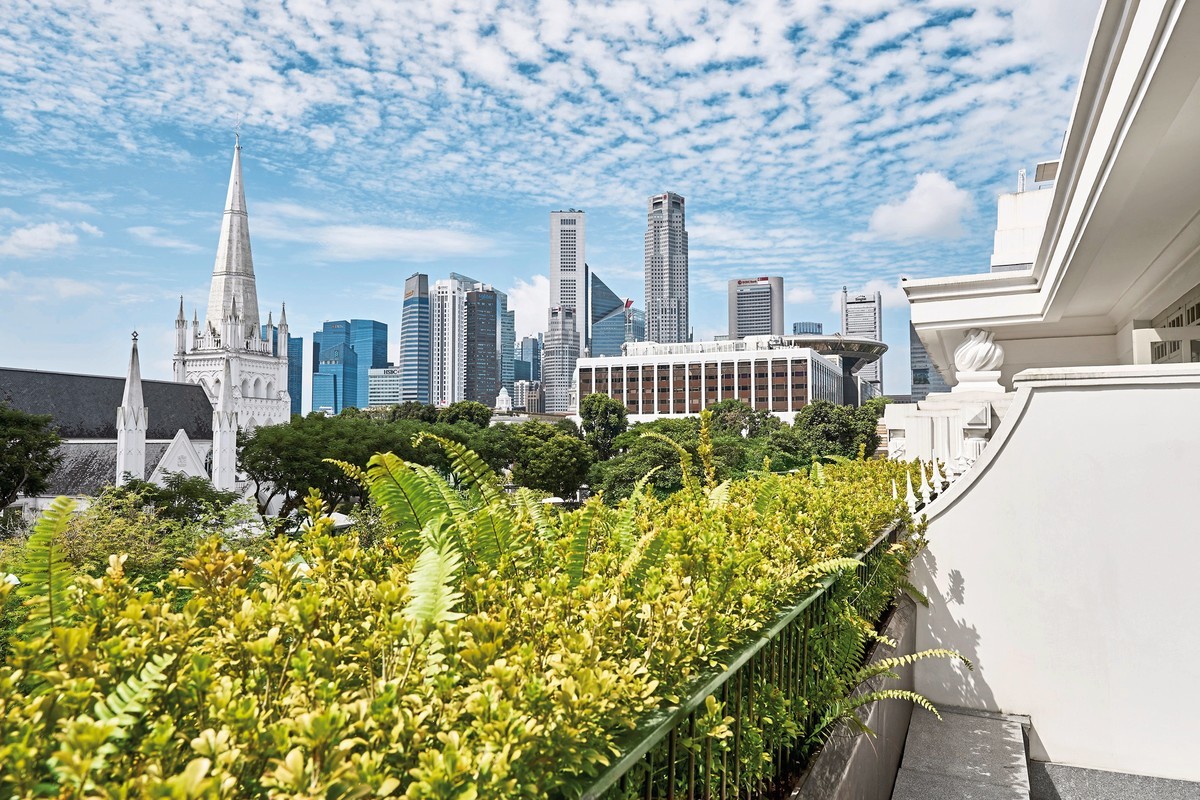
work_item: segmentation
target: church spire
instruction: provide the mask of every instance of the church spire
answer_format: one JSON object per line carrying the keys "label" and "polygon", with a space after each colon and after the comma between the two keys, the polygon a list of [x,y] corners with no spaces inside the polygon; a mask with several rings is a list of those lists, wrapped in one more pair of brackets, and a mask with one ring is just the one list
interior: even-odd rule
{"label": "church spire", "polygon": [[137,345],[137,332],[132,333],[132,350],[121,405],[117,410],[116,420],[117,442],[116,485],[123,485],[129,476],[140,480],[145,477],[145,443],[148,424],[148,412],[144,405],[140,372],[140,363]]}
{"label": "church spire", "polygon": [[255,330],[259,327],[257,295],[251,252],[248,219],[242,176],[240,138],[235,146],[227,196],[213,273],[206,319],[208,324],[216,327],[226,318],[234,300],[238,298],[243,320],[249,329]]}

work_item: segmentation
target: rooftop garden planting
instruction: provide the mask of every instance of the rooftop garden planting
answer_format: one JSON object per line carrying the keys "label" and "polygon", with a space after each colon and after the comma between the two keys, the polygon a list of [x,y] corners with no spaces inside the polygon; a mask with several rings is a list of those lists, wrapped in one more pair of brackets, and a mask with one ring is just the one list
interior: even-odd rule
{"label": "rooftop garden planting", "polygon": [[[748,786],[772,778],[767,752],[787,747],[804,757],[851,711],[863,654],[920,541],[907,535],[882,545],[862,580],[829,579],[863,572],[855,556],[908,513],[891,492],[906,466],[890,462],[841,460],[789,475],[762,472],[717,484],[708,437],[702,434],[696,462],[681,448],[683,489],[659,499],[640,483],[615,507],[596,497],[574,512],[549,509],[527,488],[508,494],[483,460],[457,442],[428,436],[418,445],[442,448],[454,475],[383,453],[366,466],[338,465],[370,498],[372,510],[351,530],[337,531],[319,494],[306,498],[307,524],[299,538],[277,538],[254,556],[215,536],[202,542],[158,582],[129,573],[127,558],[113,554],[101,575],[66,557],[71,504],[58,500],[16,556],[22,584],[0,586],[8,615],[20,615],[0,677],[0,789],[15,797],[324,797],[493,798],[578,797],[629,747],[645,724],[686,699],[774,620],[825,582],[827,610],[811,624],[815,654],[827,665],[802,693],[759,692],[736,727],[752,746],[739,747],[737,780]],[[733,709],[712,697],[682,747],[728,752]]]}

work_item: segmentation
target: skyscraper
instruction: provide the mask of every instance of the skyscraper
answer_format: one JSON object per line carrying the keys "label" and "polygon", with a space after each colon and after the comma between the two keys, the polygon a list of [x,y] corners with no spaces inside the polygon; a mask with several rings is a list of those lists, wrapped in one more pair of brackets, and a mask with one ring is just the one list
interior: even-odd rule
{"label": "skyscraper", "polygon": [[542,386],[546,394],[545,406],[547,413],[565,413],[570,411],[575,367],[579,357],[579,338],[577,333],[576,310],[572,307],[556,307],[549,310],[549,325],[545,338],[545,345],[542,357]]}
{"label": "skyscraper", "polygon": [[365,407],[368,401],[369,391],[369,369],[380,369],[387,366],[388,325],[374,320],[352,319],[350,323],[350,343],[356,353],[358,365],[356,374],[357,384],[356,396],[357,400],[357,407]]}
{"label": "skyscraper", "polygon": [[912,379],[911,398],[914,403],[924,400],[932,393],[945,393],[951,391],[949,387],[921,341],[914,327],[910,321],[910,363]]}
{"label": "skyscraper", "polygon": [[287,374],[288,391],[291,399],[290,406],[290,412],[294,415],[302,414],[303,358],[303,338],[287,336],[287,357],[288,361]]}
{"label": "skyscraper", "polygon": [[402,310],[400,354],[399,362],[401,371],[401,402],[410,401],[430,403],[431,365],[431,331],[429,286],[427,274],[415,273],[406,280]]}
{"label": "skyscraper", "polygon": [[[538,336],[525,336],[517,344],[517,351],[514,369],[514,380],[541,381],[541,354],[542,346],[541,335]],[[516,374],[521,371],[521,375]]]}
{"label": "skyscraper", "polygon": [[[850,298],[844,286],[841,301],[841,316],[842,334],[847,337],[882,341],[881,293],[877,291],[873,295],[861,294]],[[872,383],[883,393],[882,376],[882,358],[864,366],[858,374],[859,379]]]}
{"label": "skyscraper", "polygon": [[477,281],[452,272],[448,279],[439,280],[435,283],[430,296],[431,326],[431,387],[430,402],[442,408],[463,399],[464,393],[466,334],[466,295]]}
{"label": "skyscraper", "polygon": [[576,311],[575,322],[580,348],[585,347],[589,334],[586,310],[590,307],[589,293],[590,289],[589,270],[585,257],[586,237],[586,217],[584,211],[571,209],[567,211],[554,211],[550,215],[550,308],[569,307]]}
{"label": "skyscraper", "polygon": [[645,256],[646,336],[649,341],[661,343],[687,342],[689,337],[688,254],[688,236],[685,226],[685,199],[672,191],[648,198],[647,230],[645,234]]}
{"label": "skyscraper", "polygon": [[586,351],[591,357],[621,355],[623,343],[640,340],[645,337],[645,318],[643,312],[632,307],[632,300],[619,298],[594,272],[590,274],[591,290],[591,319],[589,327],[591,332]]}
{"label": "skyscraper", "polygon": [[463,400],[482,403],[490,408],[494,406],[500,387],[499,349],[497,345],[499,295],[489,286],[477,283],[465,296],[465,334]]}
{"label": "skyscraper", "polygon": [[497,298],[497,335],[496,340],[500,382],[503,387],[508,390],[510,397],[513,391],[515,351],[515,310],[509,310],[507,294],[498,290],[493,287],[489,287],[495,294]]}
{"label": "skyscraper", "polygon": [[[573,352],[576,359],[587,345],[589,335],[588,312],[590,305],[590,289],[589,268],[585,259],[586,235],[586,217],[583,211],[571,209],[565,211],[554,211],[550,215],[550,319],[556,319],[555,310],[568,311],[574,338],[574,344],[566,342],[567,332],[560,328],[557,335],[555,371],[543,373],[548,408],[555,409],[558,397],[565,403],[571,389],[574,361],[567,361]],[[568,317],[561,314],[557,318],[559,322]]]}
{"label": "skyscraper", "polygon": [[784,331],[783,306],[783,277],[774,276],[745,279],[733,279],[728,282],[728,331],[730,338],[738,339],[754,335],[782,336]]}
{"label": "skyscraper", "polygon": [[[339,413],[344,407],[365,407],[369,394],[369,369],[386,367],[387,325],[373,320],[349,320],[326,321],[321,330],[313,333],[313,364],[314,384],[312,406],[313,410],[337,409],[331,413]],[[321,378],[322,397],[318,398],[317,375],[337,373],[337,379],[333,383]],[[328,402],[330,390],[337,395],[332,402]],[[350,356],[345,352],[347,348],[354,354]]]}
{"label": "skyscraper", "polygon": [[343,409],[349,407],[361,407],[357,397],[358,385],[358,371],[359,359],[349,341],[326,342],[322,345],[316,371],[312,379],[312,407],[314,411],[321,411],[328,414],[340,414]]}

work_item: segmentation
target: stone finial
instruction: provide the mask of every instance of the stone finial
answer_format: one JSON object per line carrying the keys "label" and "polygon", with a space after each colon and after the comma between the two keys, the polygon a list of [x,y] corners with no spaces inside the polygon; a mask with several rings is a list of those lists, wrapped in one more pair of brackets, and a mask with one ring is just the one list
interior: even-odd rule
{"label": "stone finial", "polygon": [[964,339],[955,350],[954,355],[955,366],[958,371],[969,372],[991,371],[999,369],[1004,360],[1004,350],[1002,346],[994,342],[994,332],[975,328],[967,331]]}
{"label": "stone finial", "polygon": [[1005,390],[1000,382],[1001,374],[1000,368],[1004,361],[1004,348],[994,341],[994,332],[975,328],[967,331],[965,337],[955,350],[954,355],[957,383],[951,390],[952,394],[972,392],[976,393],[1003,394]]}

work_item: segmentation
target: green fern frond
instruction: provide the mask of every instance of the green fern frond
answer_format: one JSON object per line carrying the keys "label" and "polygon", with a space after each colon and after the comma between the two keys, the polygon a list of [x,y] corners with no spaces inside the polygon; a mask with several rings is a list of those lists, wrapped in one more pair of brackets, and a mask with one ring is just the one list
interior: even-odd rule
{"label": "green fern frond", "polygon": [[160,654],[152,657],[137,674],[131,676],[121,683],[104,699],[96,702],[95,711],[97,719],[112,723],[109,738],[125,738],[137,719],[144,715],[152,698],[167,682],[166,670],[175,660],[175,654]]}
{"label": "green fern frond", "polygon": [[369,489],[368,479],[366,473],[359,467],[351,463],[335,459],[331,459],[325,458],[322,462],[336,466],[350,479],[361,485],[365,489]]}
{"label": "green fern frond", "polygon": [[446,452],[450,460],[453,472],[463,486],[480,505],[502,500],[499,480],[495,473],[479,455],[461,443],[447,438],[426,432],[421,432],[413,442],[418,445],[427,441],[435,442]]}
{"label": "green fern frond", "polygon": [[847,706],[847,713],[876,701],[893,699],[909,701],[932,713],[940,720],[940,713],[929,700],[917,692],[901,689],[884,689],[873,692],[868,692],[853,696],[843,703]]}
{"label": "green fern frond", "polygon": [[473,552],[480,563],[492,568],[500,567],[503,560],[517,549],[517,528],[514,513],[503,500],[498,500],[474,510],[472,514]]}
{"label": "green fern frond", "polygon": [[814,460],[811,466],[810,475],[812,482],[818,486],[825,486],[825,480],[824,469],[819,460]]}
{"label": "green fern frond", "polygon": [[681,469],[683,486],[694,494],[699,494],[700,487],[692,470],[692,457],[690,452],[676,441],[665,435],[656,431],[646,431],[641,434],[641,438],[650,438],[661,442],[669,446],[676,451],[679,456]]}
{"label": "green fern frond", "polygon": [[538,538],[545,540],[552,538],[555,532],[546,515],[544,506],[536,492],[522,486],[514,493],[514,508],[517,513],[518,518],[527,518],[531,523]]}
{"label": "green fern frond", "polygon": [[639,548],[632,553],[623,566],[622,573],[626,576],[625,585],[635,595],[642,591],[647,575],[651,569],[660,564],[665,554],[666,541],[664,533],[660,531],[651,531],[642,541]]}
{"label": "green fern frond", "polygon": [[731,486],[731,482],[727,480],[709,490],[708,497],[709,507],[715,509],[727,504],[730,496]]}
{"label": "green fern frond", "polygon": [[419,531],[426,521],[422,511],[432,503],[426,480],[414,472],[411,465],[389,452],[376,454],[369,460],[367,470],[368,490],[371,497],[379,507],[384,521],[400,530]]}
{"label": "green fern frond", "polygon": [[947,658],[961,660],[969,670],[973,670],[973,664],[964,656],[953,650],[939,648],[927,650],[915,653],[881,659],[864,667],[857,672],[852,680],[853,685],[857,685],[879,674],[889,672],[927,658]]}
{"label": "green fern frond", "polygon": [[850,463],[853,460],[847,457],[835,454],[828,454],[820,457],[829,463],[842,465]]}
{"label": "green fern frond", "polygon": [[637,511],[644,495],[644,489],[653,475],[662,469],[661,465],[654,467],[636,482],[630,495],[622,506],[618,519],[615,525],[614,535],[622,550],[627,552],[635,543],[635,535],[637,531]]}
{"label": "green fern frond", "polygon": [[578,517],[577,527],[569,545],[566,564],[566,572],[569,578],[571,586],[575,586],[582,580],[585,570],[590,548],[592,529],[597,526],[597,518],[603,506],[599,500],[593,500],[585,505]]}
{"label": "green fern frond", "polygon": [[858,559],[846,557],[841,557],[826,560],[810,565],[799,572],[798,577],[802,579],[810,577],[827,575],[861,567],[864,563]]}
{"label": "green fern frond", "polygon": [[67,613],[67,591],[73,577],[73,571],[62,555],[57,544],[68,528],[76,502],[66,497],[58,497],[40,516],[27,542],[23,570],[18,576],[21,582],[17,590],[18,596],[24,598],[28,613],[27,619],[18,630],[18,634],[25,639],[43,635],[65,621]]}
{"label": "green fern frond", "polygon": [[461,556],[449,542],[442,530],[443,519],[430,520],[421,537],[428,543],[422,550],[408,577],[409,600],[402,612],[406,618],[418,624],[429,625],[461,618],[463,614],[453,610],[464,595],[453,586],[457,574],[462,564]]}
{"label": "green fern frond", "polygon": [[928,608],[930,603],[928,597],[923,593],[906,577],[901,577],[899,583],[899,588],[903,590],[924,607]]}

